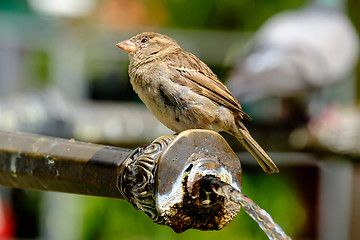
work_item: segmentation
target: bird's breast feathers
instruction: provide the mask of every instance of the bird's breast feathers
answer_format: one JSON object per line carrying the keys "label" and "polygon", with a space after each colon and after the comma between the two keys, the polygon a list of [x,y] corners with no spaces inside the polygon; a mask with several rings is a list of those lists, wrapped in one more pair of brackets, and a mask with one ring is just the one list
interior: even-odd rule
{"label": "bird's breast feathers", "polygon": [[219,130],[215,119],[219,119],[218,112],[219,105],[208,98],[200,95],[191,90],[188,86],[184,86],[170,80],[160,71],[157,72],[159,73],[150,78],[144,75],[139,79],[132,79],[132,84],[134,89],[140,98],[152,113],[166,126],[176,132],[180,132],[190,128],[206,128],[215,130]]}

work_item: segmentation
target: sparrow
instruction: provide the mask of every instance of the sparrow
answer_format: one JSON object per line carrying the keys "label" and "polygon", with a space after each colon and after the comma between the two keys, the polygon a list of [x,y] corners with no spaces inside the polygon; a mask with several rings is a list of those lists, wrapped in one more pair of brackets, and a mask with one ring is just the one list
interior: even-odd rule
{"label": "sparrow", "polygon": [[235,136],[238,140],[254,158],[266,173],[272,173],[280,171],[266,153],[252,137],[241,120],[251,120],[250,116],[243,111],[241,106],[225,85],[221,82],[208,66],[194,55],[183,50],[174,39],[162,34],[151,32],[144,32],[124,41],[117,43],[116,46],[128,53],[130,58],[129,71],[130,81],[134,90],[147,107],[157,119],[170,129],[178,133],[188,129],[207,129],[219,132],[224,131]]}

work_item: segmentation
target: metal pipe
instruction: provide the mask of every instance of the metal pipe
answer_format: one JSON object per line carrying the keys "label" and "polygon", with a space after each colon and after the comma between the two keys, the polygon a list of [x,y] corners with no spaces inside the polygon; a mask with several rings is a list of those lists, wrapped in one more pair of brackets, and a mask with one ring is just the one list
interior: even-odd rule
{"label": "metal pipe", "polygon": [[[0,184],[11,187],[29,189],[66,192],[122,199],[129,201],[135,208],[144,212],[155,223],[169,226],[176,232],[182,232],[188,229],[218,230],[224,227],[236,216],[240,209],[240,205],[232,198],[213,190],[205,179],[214,179],[228,186],[241,195],[241,166],[238,158],[220,134],[209,130],[197,130],[193,129],[182,132],[178,134],[159,137],[147,145],[139,147],[134,150],[129,150],[48,137],[17,133],[0,132]],[[259,226],[272,230],[273,220]],[[251,211],[247,211],[251,215],[255,214]],[[266,219],[272,218],[267,214]],[[245,210],[249,208],[242,205]]]}
{"label": "metal pipe", "polygon": [[0,184],[6,186],[17,188],[65,192],[122,199],[125,199],[117,187],[119,167],[129,154],[131,150],[117,148],[56,138],[19,133],[4,132],[0,131]]}
{"label": "metal pipe", "polygon": [[208,174],[230,184],[240,190],[241,186],[241,168],[239,160],[224,139],[218,133],[207,130],[189,130],[176,135],[163,136],[156,139],[148,145],[139,147],[132,151],[123,149],[48,137],[17,133],[0,132],[0,184],[11,187],[29,189],[65,192],[115,198],[124,199],[128,201],[137,209],[141,210],[156,223],[168,225],[176,232],[182,232],[188,229],[193,228],[206,230],[223,228],[234,218],[239,210],[239,206],[222,197],[203,189],[203,177]]}

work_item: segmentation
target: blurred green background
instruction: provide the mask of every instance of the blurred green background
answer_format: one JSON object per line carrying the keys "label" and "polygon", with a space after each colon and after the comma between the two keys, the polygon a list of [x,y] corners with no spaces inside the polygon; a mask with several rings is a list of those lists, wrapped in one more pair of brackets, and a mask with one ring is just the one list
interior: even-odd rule
{"label": "blurred green background", "polygon": [[[110,101],[116,104],[135,102],[141,104],[130,85],[127,72],[128,56],[114,47],[116,43],[142,31],[157,31],[171,35],[187,50],[195,54],[210,66],[220,79],[225,81],[231,72],[237,57],[241,55],[256,30],[273,15],[284,10],[300,8],[310,3],[302,0],[220,0],[84,0],[80,1],[2,0],[0,4],[0,121],[0,129],[10,131],[24,131],[132,148],[145,143],[159,135],[167,133],[163,128],[147,137],[119,139],[115,137],[100,137],[99,124],[84,124],[90,118],[85,115],[79,123],[68,126],[66,121],[68,114],[65,103],[90,102],[101,103]],[[192,230],[177,235],[169,227],[155,225],[141,212],[136,210],[126,201],[57,193],[49,193],[15,190],[3,188],[0,195],[9,203],[10,217],[5,218],[9,223],[4,231],[4,239],[122,239],[126,240],[169,239],[268,239],[253,220],[242,209],[236,219],[222,230],[207,232]],[[327,172],[356,173],[355,167],[348,167],[349,162],[357,166],[355,157],[315,148],[305,151],[315,155],[320,161],[307,160],[303,163],[288,156],[290,164],[280,160],[281,174],[268,176],[263,174],[260,169],[245,160],[243,172],[243,192],[272,215],[274,219],[292,239],[326,239],[321,232],[340,226],[322,226],[323,212],[336,212],[330,204],[325,211],[320,204],[325,203],[322,187],[332,188],[324,183]],[[288,139],[291,131],[300,123],[276,124],[256,121],[257,114],[251,107],[244,105],[245,110],[253,113],[254,122],[250,126],[262,146],[270,151],[283,153],[300,151],[289,146]],[[48,119],[55,119],[55,123],[43,120],[35,108],[19,108],[32,101],[44,91],[51,95],[48,109],[54,109]],[[335,92],[340,100],[352,96],[345,104],[355,104],[360,102],[360,71],[358,66],[344,85],[351,83],[353,93]],[[341,227],[349,239],[360,239],[354,227],[359,220],[359,214],[348,213],[349,209],[337,209],[341,213],[346,212],[349,219],[344,220],[345,225]],[[342,3],[357,30],[360,25],[360,2],[353,0]],[[340,196],[347,204],[356,205],[356,199],[351,196]],[[243,151],[231,137],[226,136],[236,151]],[[359,185],[354,184],[345,189],[352,189]],[[19,119],[16,111],[22,112]],[[330,162],[330,168],[325,162]]]}

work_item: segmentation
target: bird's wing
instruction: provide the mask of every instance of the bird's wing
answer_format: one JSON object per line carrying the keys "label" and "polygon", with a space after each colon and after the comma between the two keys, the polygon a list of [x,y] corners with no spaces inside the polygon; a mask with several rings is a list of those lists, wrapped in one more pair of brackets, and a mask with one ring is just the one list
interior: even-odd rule
{"label": "bird's wing", "polygon": [[167,61],[167,66],[169,66],[171,71],[173,71],[173,76],[175,76],[171,80],[180,84],[186,86],[190,87],[193,91],[214,101],[240,114],[241,118],[244,118],[251,121],[251,117],[244,112],[242,110],[241,106],[235,98],[227,88],[217,77],[210,69],[207,65],[200,60],[193,54],[182,51],[171,55],[171,57]]}

